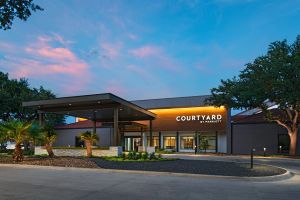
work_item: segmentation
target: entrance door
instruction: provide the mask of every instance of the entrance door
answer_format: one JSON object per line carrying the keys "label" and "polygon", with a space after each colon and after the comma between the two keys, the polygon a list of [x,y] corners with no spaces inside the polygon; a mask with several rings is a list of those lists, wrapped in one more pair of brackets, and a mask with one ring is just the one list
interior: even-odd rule
{"label": "entrance door", "polygon": [[141,138],[139,137],[125,137],[125,151],[138,151],[138,146],[141,146]]}

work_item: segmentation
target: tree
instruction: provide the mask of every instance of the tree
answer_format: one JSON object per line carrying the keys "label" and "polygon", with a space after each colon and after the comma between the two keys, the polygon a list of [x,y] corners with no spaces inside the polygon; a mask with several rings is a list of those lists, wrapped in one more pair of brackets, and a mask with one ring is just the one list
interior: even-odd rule
{"label": "tree", "polygon": [[29,131],[32,124],[29,122],[24,122],[17,120],[10,120],[12,121],[2,122],[0,125],[1,135],[7,140],[13,140],[15,143],[15,147],[14,151],[13,156],[14,161],[18,162],[23,161],[23,157],[22,146],[21,146],[24,141],[28,139],[29,135]]}
{"label": "tree", "polygon": [[[212,104],[218,106],[225,106],[238,109],[247,109],[259,108],[262,112],[267,120],[273,121],[282,126],[286,129],[290,138],[290,144],[289,155],[296,155],[297,143],[297,139],[300,120],[299,113],[300,115],[300,34],[294,43],[289,45],[286,40],[274,42],[270,44],[267,54],[256,58],[253,62],[246,64],[245,69],[241,71],[238,77],[233,77],[232,79],[222,80],[220,86],[211,90],[212,96],[208,101]],[[270,109],[270,105],[276,105],[277,109]]]}
{"label": "tree", "polygon": [[207,138],[203,136],[200,136],[200,148],[203,149],[204,149],[205,153],[206,153],[209,146],[209,144]]}
{"label": "tree", "polygon": [[6,30],[11,29],[12,23],[15,17],[16,17],[24,21],[25,21],[31,16],[32,12],[35,12],[39,10],[41,11],[44,9],[40,7],[40,6],[33,3],[33,0],[1,0],[0,3],[0,29]]}
{"label": "tree", "polygon": [[46,149],[49,156],[50,157],[54,157],[54,153],[52,147],[53,141],[54,143],[57,138],[57,135],[54,130],[53,126],[49,125],[45,125],[42,129],[42,132],[40,137],[40,141],[44,144]]}
{"label": "tree", "polygon": [[80,134],[80,139],[85,142],[85,145],[87,149],[87,157],[91,157],[92,155],[92,145],[98,141],[99,141],[99,138],[96,133],[91,133],[90,131],[86,131]]}
{"label": "tree", "polygon": [[[16,79],[9,79],[9,75],[1,72],[0,73],[0,120],[7,121],[13,119],[17,119],[27,121],[38,120],[38,114],[36,110],[31,108],[22,108],[22,102],[25,101],[39,100],[52,99],[56,97],[50,90],[47,90],[42,87],[38,88],[31,88],[28,83],[27,79],[22,78],[18,80]],[[61,115],[47,114],[45,118],[46,123],[54,126],[58,124],[64,124],[65,117]]]}

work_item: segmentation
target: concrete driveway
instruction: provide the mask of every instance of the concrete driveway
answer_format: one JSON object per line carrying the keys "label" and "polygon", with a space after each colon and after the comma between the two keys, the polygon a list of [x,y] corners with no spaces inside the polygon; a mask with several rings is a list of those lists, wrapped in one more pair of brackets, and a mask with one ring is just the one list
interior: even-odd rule
{"label": "concrete driveway", "polygon": [[[38,199],[62,199],[66,200],[71,199],[119,199],[137,200],[182,199],[187,200],[198,199],[210,200],[213,199],[232,200],[236,199],[241,200],[266,199],[298,199],[300,195],[300,179],[298,175],[286,180],[270,182],[256,182],[245,179],[241,179],[210,177],[205,176],[201,177],[182,177],[170,175],[138,174],[123,172],[110,172],[103,170],[64,168],[13,166],[15,167],[1,165],[0,168],[0,200],[9,199],[9,200],[16,199],[29,200]],[[298,163],[294,164],[290,164],[291,169],[299,170]],[[286,161],[273,160],[274,164],[278,162],[282,165],[286,165]]]}

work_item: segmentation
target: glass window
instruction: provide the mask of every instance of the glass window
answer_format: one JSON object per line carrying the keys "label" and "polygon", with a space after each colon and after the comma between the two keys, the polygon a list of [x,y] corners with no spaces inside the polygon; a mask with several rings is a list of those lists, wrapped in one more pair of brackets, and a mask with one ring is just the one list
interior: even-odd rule
{"label": "glass window", "polygon": [[163,137],[164,139],[164,149],[175,149],[176,147],[176,137],[172,136],[165,136]]}
{"label": "glass window", "polygon": [[199,140],[198,147],[200,150],[205,150],[203,151],[210,150],[216,150],[216,136],[214,135],[204,135],[200,134],[199,136]]}
{"label": "glass window", "polygon": [[[157,136],[153,136],[153,145],[155,148],[159,148],[159,137]],[[147,136],[147,145],[150,145],[150,136]]]}
{"label": "glass window", "polygon": [[194,137],[192,136],[181,136],[180,139],[180,148],[183,149],[190,150],[194,149]]}

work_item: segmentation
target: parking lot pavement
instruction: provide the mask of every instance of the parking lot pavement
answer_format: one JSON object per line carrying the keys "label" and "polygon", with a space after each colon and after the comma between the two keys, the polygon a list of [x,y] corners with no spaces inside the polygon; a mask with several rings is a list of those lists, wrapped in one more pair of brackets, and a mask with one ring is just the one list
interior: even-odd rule
{"label": "parking lot pavement", "polygon": [[166,175],[142,174],[138,174],[123,172],[107,172],[99,170],[80,169],[70,168],[54,168],[36,167],[32,168],[24,166],[10,167],[1,165],[0,168],[0,178],[1,182],[0,187],[0,200],[23,199],[21,200],[34,199],[62,199],[66,200],[71,199],[119,199],[117,200],[128,199],[132,200],[139,199],[147,200],[172,199],[198,199],[218,199],[227,200],[241,199],[245,200],[250,199],[270,199],[274,200],[279,199],[298,199],[300,195],[300,181],[299,176],[295,176],[288,180],[271,182],[256,182],[240,179],[235,180],[231,179],[214,177],[190,177]]}

